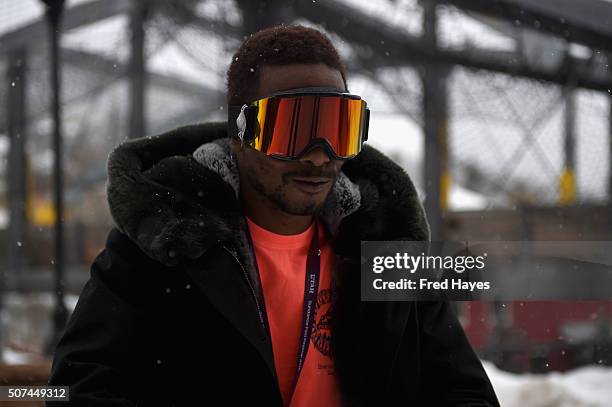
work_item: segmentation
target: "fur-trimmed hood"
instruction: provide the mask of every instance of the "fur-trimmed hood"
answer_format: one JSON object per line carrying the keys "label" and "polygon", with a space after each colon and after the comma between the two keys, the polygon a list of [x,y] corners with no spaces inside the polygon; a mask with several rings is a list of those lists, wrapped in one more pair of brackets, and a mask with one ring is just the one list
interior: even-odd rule
{"label": "fur-trimmed hood", "polygon": [[[181,127],[160,135],[125,141],[113,149],[107,160],[107,198],[114,225],[132,240],[150,257],[168,266],[178,265],[184,258],[196,259],[215,243],[227,243],[240,251],[246,241],[240,232],[245,226],[238,198],[239,188],[238,170],[230,151],[225,122],[212,122]],[[325,203],[321,218],[332,238],[332,243],[337,255],[359,257],[360,240],[429,240],[429,229],[423,209],[411,180],[404,170],[378,150],[366,144],[358,156],[344,164]]]}

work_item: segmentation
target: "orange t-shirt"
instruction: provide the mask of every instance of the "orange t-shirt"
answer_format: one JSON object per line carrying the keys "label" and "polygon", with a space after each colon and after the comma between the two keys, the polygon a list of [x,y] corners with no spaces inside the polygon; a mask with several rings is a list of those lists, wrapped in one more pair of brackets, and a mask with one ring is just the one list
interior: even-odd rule
{"label": "orange t-shirt", "polygon": [[[330,347],[331,275],[333,253],[324,229],[319,222],[313,222],[307,230],[295,235],[280,235],[269,231],[257,225],[247,217],[247,221],[253,242],[262,284],[266,309],[271,333],[275,365],[284,406],[299,407],[320,406],[340,406],[340,395]],[[321,252],[319,286],[312,333],[305,361],[294,391],[293,384],[296,371],[298,348],[302,321],[306,267],[306,261],[315,226],[317,225]]]}

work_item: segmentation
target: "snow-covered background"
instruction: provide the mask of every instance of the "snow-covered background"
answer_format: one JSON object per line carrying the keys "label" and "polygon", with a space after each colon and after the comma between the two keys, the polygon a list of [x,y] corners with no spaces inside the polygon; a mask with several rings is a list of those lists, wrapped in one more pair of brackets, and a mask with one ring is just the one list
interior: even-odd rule
{"label": "snow-covered background", "polygon": [[564,373],[554,372],[546,374],[513,374],[498,369],[486,360],[483,364],[496,392],[502,407],[607,407],[612,406],[612,368],[599,366],[587,366],[575,369]]}

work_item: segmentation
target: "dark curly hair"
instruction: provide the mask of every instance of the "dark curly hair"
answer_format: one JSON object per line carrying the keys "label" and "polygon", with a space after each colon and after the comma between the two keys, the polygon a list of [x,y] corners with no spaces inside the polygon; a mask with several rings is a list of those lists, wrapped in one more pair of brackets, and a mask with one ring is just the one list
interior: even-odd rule
{"label": "dark curly hair", "polygon": [[263,29],[247,37],[233,56],[227,74],[227,103],[231,105],[240,105],[256,99],[259,86],[259,73],[262,65],[285,65],[295,63],[323,63],[341,72],[346,90],[346,70],[335,47],[325,34],[315,29],[301,25],[279,25]]}

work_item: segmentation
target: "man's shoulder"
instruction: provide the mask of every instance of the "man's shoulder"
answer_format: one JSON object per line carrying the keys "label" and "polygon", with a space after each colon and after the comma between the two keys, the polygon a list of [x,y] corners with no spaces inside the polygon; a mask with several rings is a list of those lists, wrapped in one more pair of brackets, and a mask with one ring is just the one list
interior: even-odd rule
{"label": "man's shoulder", "polygon": [[115,226],[113,226],[108,233],[106,239],[104,248],[98,255],[96,260],[102,256],[102,260],[113,261],[115,266],[152,266],[157,268],[163,265],[153,259],[142,250],[134,240]]}
{"label": "man's shoulder", "polygon": [[125,299],[132,298],[146,292],[147,288],[160,283],[168,272],[164,265],[149,257],[132,239],[115,227],[112,227],[107,236],[105,247],[96,257],[91,266],[91,279],[103,285],[119,296]]}

